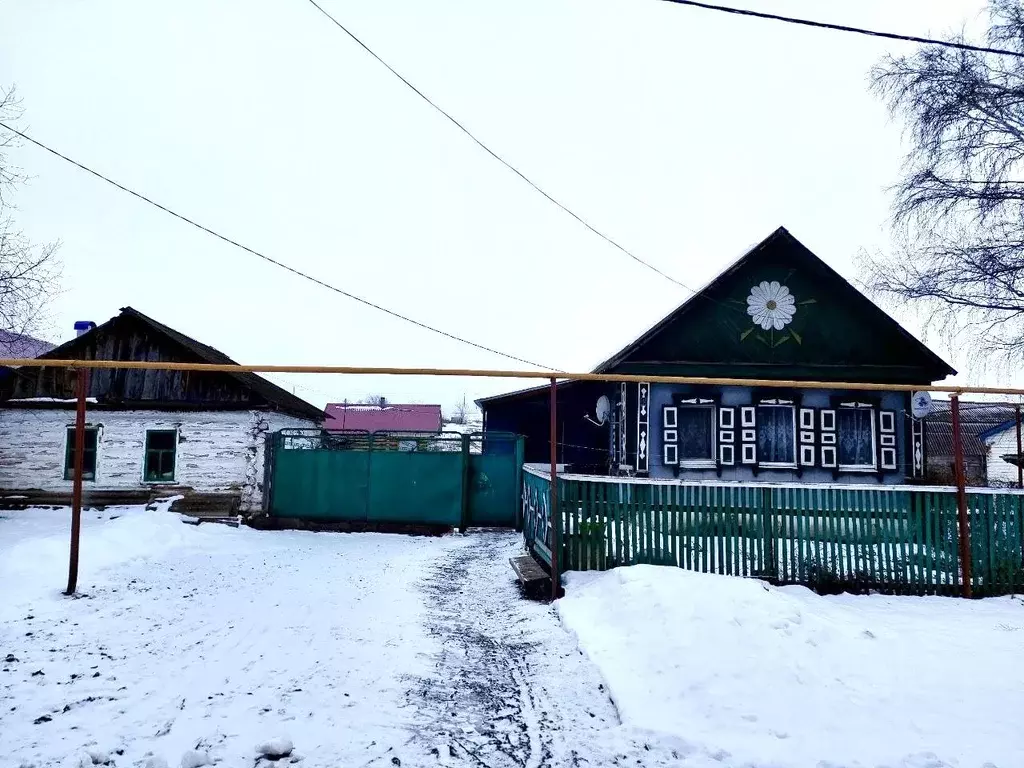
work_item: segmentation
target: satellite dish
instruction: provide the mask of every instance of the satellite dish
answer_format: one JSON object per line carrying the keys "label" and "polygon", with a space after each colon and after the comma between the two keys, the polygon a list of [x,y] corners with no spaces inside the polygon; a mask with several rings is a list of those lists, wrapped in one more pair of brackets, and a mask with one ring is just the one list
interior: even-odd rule
{"label": "satellite dish", "polygon": [[913,393],[911,397],[911,408],[914,418],[920,419],[925,417],[931,413],[933,408],[932,399],[929,392],[924,391]]}
{"label": "satellite dish", "polygon": [[608,397],[604,395],[599,397],[596,405],[595,414],[598,423],[602,425],[606,423],[611,412],[611,404]]}

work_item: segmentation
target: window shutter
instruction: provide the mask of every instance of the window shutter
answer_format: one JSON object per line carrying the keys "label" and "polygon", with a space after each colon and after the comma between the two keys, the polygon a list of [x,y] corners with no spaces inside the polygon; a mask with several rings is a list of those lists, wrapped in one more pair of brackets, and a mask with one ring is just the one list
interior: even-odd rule
{"label": "window shutter", "polygon": [[740,437],[741,464],[752,465],[757,464],[756,406],[741,406]]}
{"label": "window shutter", "polygon": [[834,469],[838,467],[837,452],[836,411],[832,409],[821,409],[820,414],[820,445],[821,467]]}
{"label": "window shutter", "polygon": [[678,466],[679,462],[678,449],[678,408],[673,406],[664,406],[662,422],[663,464],[667,466]]}
{"label": "window shutter", "polygon": [[620,388],[619,411],[618,457],[618,467],[628,463],[627,444],[628,437],[627,422],[627,383],[621,383]]}
{"label": "window shutter", "polygon": [[637,456],[636,471],[638,475],[647,475],[649,468],[649,406],[650,384],[642,381],[638,386],[637,427]]}
{"label": "window shutter", "polygon": [[815,408],[799,408],[799,464],[803,467],[814,467],[816,458]]}
{"label": "window shutter", "polygon": [[753,406],[743,406],[739,411],[739,464],[758,464],[758,409]]}
{"label": "window shutter", "polygon": [[911,427],[911,438],[910,445],[912,476],[916,478],[924,477],[926,461],[926,442],[924,438],[925,430],[925,424],[924,420],[911,417],[910,421]]}
{"label": "window shutter", "polygon": [[882,470],[895,471],[897,467],[896,422],[896,411],[879,411],[879,431],[880,465]]}
{"label": "window shutter", "polygon": [[720,465],[729,466],[735,465],[736,445],[736,407],[719,407],[718,412],[718,457]]}

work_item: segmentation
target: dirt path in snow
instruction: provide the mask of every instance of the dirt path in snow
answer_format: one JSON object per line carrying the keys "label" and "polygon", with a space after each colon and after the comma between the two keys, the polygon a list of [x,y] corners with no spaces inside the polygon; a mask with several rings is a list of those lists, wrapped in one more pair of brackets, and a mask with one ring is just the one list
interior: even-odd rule
{"label": "dirt path in snow", "polygon": [[427,599],[427,630],[440,641],[441,650],[434,656],[434,674],[415,680],[408,699],[419,712],[418,740],[443,764],[492,767],[545,768],[557,766],[658,765],[678,764],[681,756],[678,745],[652,744],[641,735],[622,727],[596,667],[579,652],[574,638],[563,629],[550,605],[523,600],[507,559],[521,549],[521,537],[511,532],[472,533],[466,545],[452,550],[434,566],[429,577],[419,585]]}

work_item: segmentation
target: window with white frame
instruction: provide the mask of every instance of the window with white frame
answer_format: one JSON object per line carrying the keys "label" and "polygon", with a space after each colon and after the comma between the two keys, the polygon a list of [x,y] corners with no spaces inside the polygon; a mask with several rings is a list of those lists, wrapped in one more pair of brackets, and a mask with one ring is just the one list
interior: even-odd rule
{"label": "window with white frame", "polygon": [[838,459],[839,468],[851,470],[874,470],[877,465],[876,459],[875,413],[872,407],[839,407],[836,412],[837,427]]}
{"label": "window with white frame", "polygon": [[757,405],[757,454],[761,466],[796,467],[796,434],[795,409],[793,405]]}
{"label": "window with white frame", "polygon": [[709,405],[682,405],[678,408],[677,423],[678,445],[678,463],[683,466],[714,465],[714,446],[715,408]]}

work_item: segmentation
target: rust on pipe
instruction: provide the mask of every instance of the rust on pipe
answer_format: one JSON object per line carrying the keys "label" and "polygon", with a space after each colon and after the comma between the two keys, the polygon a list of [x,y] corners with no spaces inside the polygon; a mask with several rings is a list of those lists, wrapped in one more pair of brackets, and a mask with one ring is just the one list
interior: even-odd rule
{"label": "rust on pipe", "polygon": [[65,594],[70,596],[76,592],[78,579],[83,480],[85,439],[86,405],[88,389],[89,368],[77,368],[77,385],[73,480],[71,532],[69,561],[68,583]]}
{"label": "rust on pipe", "polygon": [[953,439],[954,459],[954,467],[958,513],[958,523],[959,545],[962,579],[962,597],[967,598],[972,598],[972,573],[970,529],[966,495],[966,485],[959,401],[958,395],[950,398]]}

